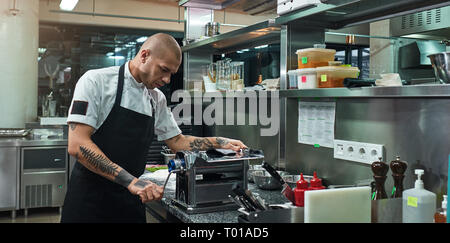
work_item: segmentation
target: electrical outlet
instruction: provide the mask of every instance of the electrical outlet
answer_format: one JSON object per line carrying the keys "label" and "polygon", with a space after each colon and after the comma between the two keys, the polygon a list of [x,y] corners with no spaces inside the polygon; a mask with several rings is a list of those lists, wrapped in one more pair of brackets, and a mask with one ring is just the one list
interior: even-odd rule
{"label": "electrical outlet", "polygon": [[352,141],[338,140],[334,140],[334,158],[345,160],[353,161],[362,163],[369,164],[373,163],[374,161],[378,161],[379,159],[384,160],[384,146],[377,144],[364,143]]}

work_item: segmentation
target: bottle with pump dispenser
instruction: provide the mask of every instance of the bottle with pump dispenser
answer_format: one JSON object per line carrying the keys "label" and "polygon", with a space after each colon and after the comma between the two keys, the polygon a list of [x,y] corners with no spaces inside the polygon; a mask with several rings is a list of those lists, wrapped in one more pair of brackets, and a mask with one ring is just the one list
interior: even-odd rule
{"label": "bottle with pump dispenser", "polygon": [[424,189],[424,184],[421,177],[424,173],[424,170],[420,169],[416,169],[415,173],[418,177],[415,183],[415,187],[414,188],[403,191],[402,198],[402,223],[434,223],[434,215],[436,211],[436,196],[434,193]]}
{"label": "bottle with pump dispenser", "polygon": [[447,195],[443,195],[443,199],[442,203],[441,208],[438,209],[434,217],[435,223],[446,223],[447,221]]}

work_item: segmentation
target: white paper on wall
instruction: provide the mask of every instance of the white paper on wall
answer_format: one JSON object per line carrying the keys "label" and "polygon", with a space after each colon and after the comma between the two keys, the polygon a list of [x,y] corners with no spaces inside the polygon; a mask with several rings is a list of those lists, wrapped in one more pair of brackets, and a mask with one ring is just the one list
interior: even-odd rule
{"label": "white paper on wall", "polygon": [[298,132],[298,143],[308,144],[316,146],[334,148],[334,140],[335,114],[336,102],[307,102],[299,101],[299,105]]}

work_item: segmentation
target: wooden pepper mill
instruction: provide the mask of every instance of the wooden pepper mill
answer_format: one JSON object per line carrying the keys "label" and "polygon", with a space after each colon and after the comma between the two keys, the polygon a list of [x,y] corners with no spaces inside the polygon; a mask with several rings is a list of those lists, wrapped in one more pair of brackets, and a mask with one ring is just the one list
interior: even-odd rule
{"label": "wooden pepper mill", "polygon": [[389,169],[389,166],[384,162],[380,160],[383,158],[379,158],[379,161],[373,162],[371,166],[371,168],[374,174],[375,184],[375,190],[373,200],[386,199],[387,195],[384,187],[387,176],[386,175]]}
{"label": "wooden pepper mill", "polygon": [[392,173],[392,174],[394,181],[394,187],[392,193],[391,198],[401,198],[402,196],[403,188],[403,184],[404,174],[407,168],[407,162],[403,161],[401,161],[399,155],[395,158],[397,159],[390,162],[390,166]]}

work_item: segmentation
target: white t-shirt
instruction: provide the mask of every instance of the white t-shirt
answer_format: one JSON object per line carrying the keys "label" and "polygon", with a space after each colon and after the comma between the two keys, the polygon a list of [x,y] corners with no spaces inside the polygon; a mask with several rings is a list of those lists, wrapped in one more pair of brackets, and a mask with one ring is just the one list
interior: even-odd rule
{"label": "white t-shirt", "polygon": [[[67,122],[74,122],[86,124],[92,127],[96,130],[99,129],[111,111],[115,101],[117,91],[119,66],[115,66],[105,68],[87,71],[79,80],[76,85],[72,102],[69,111]],[[129,61],[125,65],[123,93],[120,106],[149,116],[154,116],[155,120],[154,132],[157,137],[158,141],[166,140],[178,135],[181,131],[178,126],[170,110],[167,106],[167,102],[164,94],[158,89],[147,89],[144,84],[137,82],[131,74],[129,68]],[[83,104],[81,111],[77,108],[77,112],[73,112],[74,101],[78,101],[77,105]],[[152,103],[155,104],[155,114],[152,114]]]}

